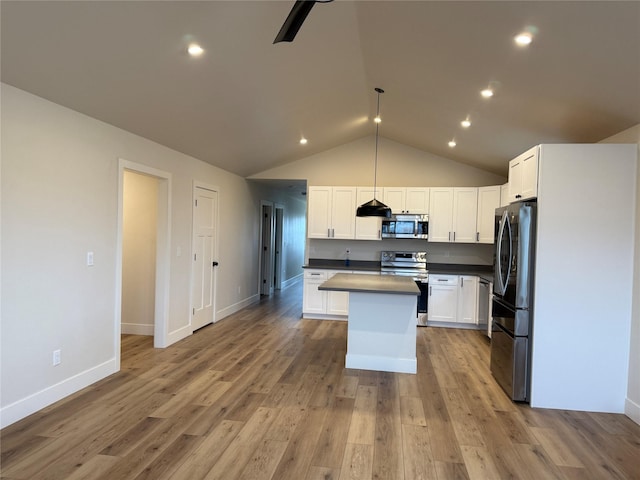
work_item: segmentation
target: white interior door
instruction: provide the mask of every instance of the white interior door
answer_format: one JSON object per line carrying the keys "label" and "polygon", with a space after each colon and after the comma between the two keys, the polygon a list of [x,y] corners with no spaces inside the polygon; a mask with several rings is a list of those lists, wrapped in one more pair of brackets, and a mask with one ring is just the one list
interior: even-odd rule
{"label": "white interior door", "polygon": [[217,224],[218,194],[214,191],[195,186],[193,218],[193,259],[194,263],[192,276],[192,330],[194,331],[214,321],[215,305],[215,285],[216,257],[217,253],[215,232]]}

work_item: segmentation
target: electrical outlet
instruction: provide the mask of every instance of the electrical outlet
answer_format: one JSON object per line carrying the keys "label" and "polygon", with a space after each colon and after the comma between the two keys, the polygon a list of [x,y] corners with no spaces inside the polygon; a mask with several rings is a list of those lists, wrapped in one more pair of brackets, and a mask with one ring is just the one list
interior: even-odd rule
{"label": "electrical outlet", "polygon": [[58,349],[53,351],[53,366],[59,365],[61,362],[61,350]]}
{"label": "electrical outlet", "polygon": [[88,251],[90,252],[87,252],[86,261],[87,266],[93,266],[94,264],[94,254],[92,251]]}

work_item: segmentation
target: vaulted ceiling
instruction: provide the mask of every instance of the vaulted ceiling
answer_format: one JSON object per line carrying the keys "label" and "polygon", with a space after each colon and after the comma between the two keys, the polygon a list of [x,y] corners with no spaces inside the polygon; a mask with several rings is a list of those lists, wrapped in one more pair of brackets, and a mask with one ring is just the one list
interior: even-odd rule
{"label": "vaulted ceiling", "polygon": [[[1,1],[1,75],[2,81],[245,177],[374,133],[375,87],[383,87],[381,135],[407,145],[500,174],[506,174],[506,161],[536,143],[595,142],[640,122],[640,2],[404,1],[337,1],[315,5],[293,43],[272,43],[294,1],[123,1]],[[533,42],[526,48],[516,46],[512,38],[524,29],[534,33]],[[198,59],[186,54],[187,45],[195,41],[206,50]],[[496,94],[487,101],[478,92],[491,85]],[[459,125],[467,116],[473,124],[466,130]],[[447,143],[454,138],[458,146],[450,148]],[[298,141],[303,136],[309,140],[303,147]]]}

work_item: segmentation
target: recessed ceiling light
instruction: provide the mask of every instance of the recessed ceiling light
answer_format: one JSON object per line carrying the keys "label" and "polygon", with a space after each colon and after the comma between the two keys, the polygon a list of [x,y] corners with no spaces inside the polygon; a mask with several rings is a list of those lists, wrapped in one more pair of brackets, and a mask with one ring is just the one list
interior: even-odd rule
{"label": "recessed ceiling light", "polygon": [[381,121],[382,121],[380,116],[376,116],[374,119],[374,122],[377,123],[381,123]]}
{"label": "recessed ceiling light", "polygon": [[485,98],[490,98],[492,97],[494,93],[492,89],[488,88],[485,89],[481,91],[481,95]]}
{"label": "recessed ceiling light", "polygon": [[307,143],[307,139],[303,137],[299,140],[299,143],[302,145],[306,145]]}
{"label": "recessed ceiling light", "polygon": [[471,125],[471,123],[469,119],[467,117],[465,120],[461,121],[461,126],[464,128],[469,128]]}
{"label": "recessed ceiling light", "polygon": [[202,47],[197,44],[193,43],[189,45],[187,50],[190,55],[193,56],[199,56],[203,54],[204,50]]}
{"label": "recessed ceiling light", "polygon": [[532,41],[532,37],[531,33],[527,32],[523,32],[523,33],[518,34],[514,39],[517,45],[521,46],[525,46],[529,45]]}
{"label": "recessed ceiling light", "polygon": [[456,143],[454,139],[453,139],[448,142],[448,146],[452,148],[456,146]]}

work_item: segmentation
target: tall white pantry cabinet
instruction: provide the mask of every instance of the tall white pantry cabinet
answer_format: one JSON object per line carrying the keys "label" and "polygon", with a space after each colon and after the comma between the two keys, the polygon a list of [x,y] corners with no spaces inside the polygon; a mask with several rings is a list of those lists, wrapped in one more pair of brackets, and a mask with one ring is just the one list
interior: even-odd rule
{"label": "tall white pantry cabinet", "polygon": [[531,407],[624,413],[628,378],[632,300],[635,204],[637,169],[637,144],[543,144],[538,147],[537,224],[534,290]]}

